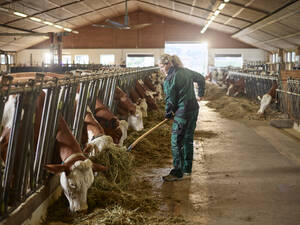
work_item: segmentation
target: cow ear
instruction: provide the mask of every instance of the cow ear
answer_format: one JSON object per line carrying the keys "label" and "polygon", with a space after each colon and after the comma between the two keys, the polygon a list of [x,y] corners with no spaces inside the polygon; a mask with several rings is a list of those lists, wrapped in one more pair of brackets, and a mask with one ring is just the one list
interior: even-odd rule
{"label": "cow ear", "polygon": [[95,163],[93,163],[92,168],[94,172],[101,171],[106,171],[108,168],[99,164]]}
{"label": "cow ear", "polygon": [[65,165],[61,164],[48,164],[43,167],[51,173],[55,173],[54,174],[63,172],[67,172],[68,170],[68,169]]}

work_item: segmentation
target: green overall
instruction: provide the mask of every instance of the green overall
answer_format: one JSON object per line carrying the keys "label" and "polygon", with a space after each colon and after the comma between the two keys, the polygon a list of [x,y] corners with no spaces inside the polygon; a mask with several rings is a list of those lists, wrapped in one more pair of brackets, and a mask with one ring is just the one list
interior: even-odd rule
{"label": "green overall", "polygon": [[204,95],[205,85],[205,79],[201,74],[186,68],[177,68],[171,67],[164,82],[164,87],[166,106],[166,117],[170,117],[170,115],[174,115],[174,121],[172,126],[171,143],[174,169],[171,170],[171,174],[178,177],[182,177],[184,173],[192,173],[193,149],[193,138],[199,110],[199,106],[194,91],[194,82],[198,82],[198,96],[201,97]]}

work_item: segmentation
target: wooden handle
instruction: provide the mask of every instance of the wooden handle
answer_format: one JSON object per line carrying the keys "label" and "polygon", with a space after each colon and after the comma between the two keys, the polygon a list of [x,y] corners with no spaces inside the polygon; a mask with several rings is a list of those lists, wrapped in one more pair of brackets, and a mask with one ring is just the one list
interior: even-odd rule
{"label": "wooden handle", "polygon": [[136,140],[128,147],[127,151],[131,151],[135,146],[137,144],[144,138],[156,129],[167,122],[168,120],[169,122],[169,119],[165,119],[159,123],[152,128],[142,135]]}

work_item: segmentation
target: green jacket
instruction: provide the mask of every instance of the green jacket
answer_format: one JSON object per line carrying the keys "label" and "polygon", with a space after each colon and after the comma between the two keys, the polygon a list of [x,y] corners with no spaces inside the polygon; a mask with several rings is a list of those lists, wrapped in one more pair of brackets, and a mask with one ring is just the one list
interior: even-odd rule
{"label": "green jacket", "polygon": [[172,113],[179,117],[185,118],[188,112],[194,111],[199,109],[198,103],[194,91],[194,82],[198,83],[198,96],[203,98],[205,89],[205,79],[200,73],[190,70],[186,68],[179,68],[171,67],[165,79],[164,84],[164,89],[166,105],[166,114]]}

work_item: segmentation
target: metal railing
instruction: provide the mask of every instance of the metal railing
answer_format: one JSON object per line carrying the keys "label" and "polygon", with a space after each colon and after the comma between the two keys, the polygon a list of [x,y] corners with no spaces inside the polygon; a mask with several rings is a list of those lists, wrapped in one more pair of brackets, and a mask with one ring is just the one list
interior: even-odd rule
{"label": "metal railing", "polygon": [[273,82],[278,82],[278,77],[276,76],[266,76],[256,75],[238,72],[229,71],[229,77],[232,79],[237,80],[243,77],[245,82],[246,96],[251,99],[256,100],[257,100],[257,97],[266,94],[272,86]]}
{"label": "metal railing", "polygon": [[[118,84],[124,91],[129,92],[136,80],[147,76],[153,72],[157,71],[156,67],[125,70],[120,72],[105,72],[83,75],[82,76],[66,75],[62,78],[51,77],[51,79],[46,79],[48,73],[36,73],[36,79],[20,83],[14,83],[11,76],[3,76],[0,85],[0,117],[2,121],[5,104],[11,95],[16,95],[15,112],[13,118],[13,124],[10,131],[6,160],[0,171],[0,221],[6,217],[40,187],[45,184],[49,176],[44,169],[44,164],[52,162],[57,158],[54,148],[57,129],[57,122],[59,115],[63,116],[76,138],[80,143],[85,113],[88,105],[94,112],[96,99],[98,98],[113,112],[115,105],[114,94],[115,88]],[[35,122],[36,117],[36,108],[39,104],[39,99],[44,95],[44,103],[42,107],[40,124],[38,129]],[[5,151],[0,144],[0,152]]]}

